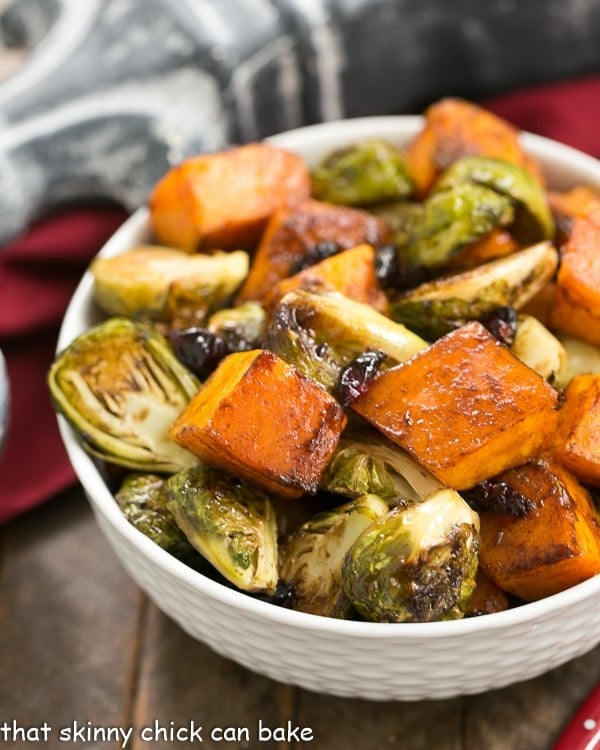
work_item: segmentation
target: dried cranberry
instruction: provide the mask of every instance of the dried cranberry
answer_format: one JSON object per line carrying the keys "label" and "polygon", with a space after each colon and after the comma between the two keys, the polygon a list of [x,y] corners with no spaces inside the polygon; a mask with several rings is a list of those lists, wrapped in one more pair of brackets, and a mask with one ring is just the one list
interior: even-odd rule
{"label": "dried cranberry", "polygon": [[176,355],[180,361],[201,378],[206,378],[229,352],[227,344],[222,337],[203,328],[193,327],[181,330],[174,330],[170,332],[169,337]]}
{"label": "dried cranberry", "polygon": [[531,500],[504,482],[489,479],[481,482],[468,490],[460,492],[470,507],[477,511],[486,511],[494,513],[508,514],[518,517],[525,517],[535,507]]}
{"label": "dried cranberry", "polygon": [[339,381],[338,390],[340,400],[342,404],[349,405],[352,401],[365,392],[369,384],[376,376],[382,363],[387,355],[383,352],[379,350],[372,350],[361,353],[342,370]]}
{"label": "dried cranberry", "polygon": [[339,243],[332,241],[324,241],[316,244],[307,250],[305,254],[296,261],[291,270],[291,276],[315,264],[340,252],[343,249]]}
{"label": "dried cranberry", "polygon": [[412,288],[430,278],[430,272],[422,266],[409,266],[402,262],[399,252],[396,246],[392,244],[386,244],[377,247],[375,257],[375,273],[381,288],[385,290],[403,290]]}
{"label": "dried cranberry", "polygon": [[509,346],[514,342],[517,326],[518,318],[516,310],[512,307],[508,306],[503,306],[495,309],[481,318],[481,322],[494,337],[501,342]]}

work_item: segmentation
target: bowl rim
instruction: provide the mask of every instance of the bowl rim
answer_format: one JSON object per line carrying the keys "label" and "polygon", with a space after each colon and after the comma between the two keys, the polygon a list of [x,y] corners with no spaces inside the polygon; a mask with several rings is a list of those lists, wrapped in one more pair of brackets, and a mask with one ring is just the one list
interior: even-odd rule
{"label": "bowl rim", "polygon": [[[100,514],[124,540],[156,566],[185,585],[210,598],[248,615],[293,629],[309,630],[326,634],[376,640],[436,640],[488,633],[514,626],[538,627],[548,617],[588,599],[600,605],[600,574],[553,595],[500,612],[462,619],[419,623],[383,623],[336,619],[281,607],[225,585],[187,566],[154,543],[126,520],[91,458],[83,450],[75,432],[63,417],[57,415],[59,430],[73,468],[96,514]],[[309,125],[264,139],[278,146],[301,151],[317,139],[322,152],[329,150],[330,145],[383,133],[401,139],[413,134],[423,121],[420,115],[385,115],[373,117],[361,117]],[[545,137],[522,131],[519,136],[525,148],[542,161],[558,162],[558,169],[577,172],[578,180],[590,182],[600,189],[600,161],[574,148]],[[82,310],[91,297],[93,278],[88,267],[68,305],[59,333],[57,351],[62,350],[83,328],[80,319]],[[144,205],[129,217],[104,245],[100,253],[108,255],[117,252],[131,242],[131,236],[142,236],[148,232],[149,210]]]}

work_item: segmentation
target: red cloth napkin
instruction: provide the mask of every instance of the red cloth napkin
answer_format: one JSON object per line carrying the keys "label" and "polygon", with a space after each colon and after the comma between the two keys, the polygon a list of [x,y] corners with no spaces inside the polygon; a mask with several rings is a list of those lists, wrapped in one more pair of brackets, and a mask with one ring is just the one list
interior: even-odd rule
{"label": "red cloth napkin", "polygon": [[[11,425],[3,456],[0,460],[0,523],[52,496],[75,480],[60,440],[45,381],[46,373],[53,357],[59,323],[69,298],[89,260],[126,216],[120,209],[104,208],[67,211],[40,222],[23,237],[0,250],[0,347],[6,355],[12,388]],[[596,124],[600,119],[600,75],[522,90],[483,101],[483,105],[522,128],[561,141],[600,158],[600,132]]]}

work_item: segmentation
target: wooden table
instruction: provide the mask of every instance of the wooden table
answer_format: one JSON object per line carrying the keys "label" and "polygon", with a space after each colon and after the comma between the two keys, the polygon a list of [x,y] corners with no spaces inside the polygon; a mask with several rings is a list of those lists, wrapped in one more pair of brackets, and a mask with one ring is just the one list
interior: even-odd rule
{"label": "wooden table", "polygon": [[[263,678],[219,656],[191,638],[162,614],[128,578],[98,529],[80,487],[76,487],[0,529],[0,748],[119,748],[121,741],[68,741],[74,730],[136,726],[128,750],[199,747],[198,741],[170,741],[142,742],[139,735],[143,727],[171,730],[202,726],[203,748],[294,748],[304,746],[326,749],[368,750],[392,747],[410,750],[550,750],[571,714],[600,677],[600,648],[540,678],[486,694],[439,701],[377,703],[318,695]],[[256,730],[259,720],[269,727],[293,725],[312,729],[313,742],[257,742]],[[210,740],[211,728],[247,728],[251,740],[238,742]],[[28,729],[30,742],[23,741],[18,731]],[[47,742],[42,741],[44,721],[48,725]],[[1,730],[7,721],[6,740]]]}

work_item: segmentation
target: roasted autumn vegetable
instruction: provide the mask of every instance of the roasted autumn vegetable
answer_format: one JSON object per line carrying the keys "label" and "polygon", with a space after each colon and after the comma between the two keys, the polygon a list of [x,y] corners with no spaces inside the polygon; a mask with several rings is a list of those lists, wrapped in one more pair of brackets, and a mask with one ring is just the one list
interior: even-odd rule
{"label": "roasted autumn vegetable", "polygon": [[191,157],[172,169],[158,182],[149,199],[151,224],[158,243],[181,248],[188,252],[217,249],[254,249],[268,219],[278,208],[310,197],[311,179],[308,168],[299,156],[265,143],[251,143],[230,150]]}
{"label": "roasted autumn vegetable", "polygon": [[441,338],[405,363],[393,367],[379,375],[352,404],[351,408],[409,453],[443,483],[458,490],[467,488],[533,456],[547,446],[555,433],[557,425],[558,393],[540,376],[517,359],[508,348],[494,339],[479,322],[471,322]]}
{"label": "roasted autumn vegetable", "polygon": [[249,264],[248,255],[242,251],[209,255],[200,254],[192,255],[171,248],[152,246],[141,246],[115,256],[96,258],[90,267],[94,278],[94,297],[103,311],[110,315],[131,317],[154,320],[177,316],[180,307],[193,304],[196,319],[204,318],[211,309],[221,307],[228,301],[247,275]]}
{"label": "roasted autumn vegetable", "polygon": [[312,172],[313,186],[313,194],[319,199],[333,203],[348,205],[363,205],[379,203],[400,198],[407,198],[413,193],[413,183],[404,154],[400,149],[382,138],[363,141],[335,150],[319,162]]}
{"label": "roasted autumn vegetable", "polygon": [[50,369],[48,379],[51,396],[58,411],[65,416],[77,432],[86,451],[110,463],[134,469],[155,472],[174,472],[197,463],[195,456],[172,442],[167,435],[168,428],[183,410],[198,388],[198,381],[176,358],[167,341],[151,328],[124,318],[111,318],[81,335],[57,356]]}
{"label": "roasted autumn vegetable", "polygon": [[225,358],[170,427],[169,434],[174,441],[206,461],[238,475],[276,494],[292,497],[314,492],[345,427],[346,417],[340,404],[314,381],[268,350],[252,350],[232,354]]}
{"label": "roasted autumn vegetable", "polygon": [[211,315],[206,326],[208,330],[219,336],[225,341],[230,352],[249,350],[258,346],[262,340],[266,324],[266,314],[264,308],[258,302],[246,302],[235,307],[218,310]]}
{"label": "roasted autumn vegetable", "polygon": [[542,242],[503,258],[492,261],[465,272],[425,283],[394,298],[390,305],[391,317],[431,341],[469,321],[481,319],[484,315],[501,306],[510,306],[518,310],[539,292],[552,278],[558,265],[558,252],[549,242]]}
{"label": "roasted autumn vegetable", "polygon": [[466,182],[487,187],[511,199],[515,205],[515,217],[510,229],[513,235],[524,244],[529,244],[554,237],[555,228],[545,191],[532,174],[522,167],[502,160],[479,156],[469,156],[457,160],[440,176],[433,188],[436,193]]}
{"label": "roasted autumn vegetable", "polygon": [[514,341],[510,345],[511,351],[525,364],[529,366],[548,381],[559,386],[565,382],[567,367],[567,353],[561,342],[536,318],[530,315],[519,315]]}
{"label": "roasted autumn vegetable", "polygon": [[389,507],[379,496],[367,494],[332,510],[319,513],[290,535],[280,546],[280,575],[282,580],[291,587],[295,609],[320,615],[343,618],[351,614],[351,606],[342,589],[342,570],[345,556],[357,537],[375,521],[388,513]]}
{"label": "roasted autumn vegetable", "polygon": [[574,376],[565,390],[565,400],[560,413],[558,434],[554,454],[557,459],[577,476],[579,480],[593,487],[600,487],[600,373]]}
{"label": "roasted autumn vegetable", "polygon": [[522,518],[494,513],[480,513],[481,531],[480,563],[484,572],[504,590],[529,602],[559,592],[600,572],[600,519],[589,493],[570,472],[556,462],[543,459],[535,459],[501,474],[500,479],[525,496],[533,503],[533,510]]}
{"label": "roasted autumn vegetable", "polygon": [[316,293],[296,288],[284,296],[273,311],[265,338],[265,346],[299,369],[305,375],[314,379],[329,391],[334,392],[339,382],[341,372],[356,356],[369,349],[382,351],[387,357],[388,366],[405,360],[426,346],[426,342],[399,323],[395,323],[366,304],[352,300],[337,292]]}
{"label": "roasted autumn vegetable", "polygon": [[275,513],[268,496],[255,487],[219,470],[201,463],[197,466],[171,476],[167,481],[165,487],[168,508],[179,527],[196,550],[213,565],[221,575],[240,589],[247,591],[273,593],[278,579],[277,527]]}
{"label": "roasted autumn vegetable", "polygon": [[387,515],[376,521],[360,535],[345,557],[342,576],[344,592],[357,611],[367,620],[387,622],[425,622],[433,620],[455,619],[463,617],[469,599],[474,589],[478,560],[477,553],[479,545],[479,521],[477,516],[454,490],[442,489],[432,494],[429,498],[408,508],[395,508]]}
{"label": "roasted autumn vegetable", "polygon": [[185,535],[176,523],[172,513],[168,510],[165,489],[165,477],[153,474],[144,473],[128,475],[123,481],[114,498],[129,522],[154,542],[171,554],[187,564],[194,564],[199,554],[188,541]]}

